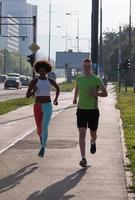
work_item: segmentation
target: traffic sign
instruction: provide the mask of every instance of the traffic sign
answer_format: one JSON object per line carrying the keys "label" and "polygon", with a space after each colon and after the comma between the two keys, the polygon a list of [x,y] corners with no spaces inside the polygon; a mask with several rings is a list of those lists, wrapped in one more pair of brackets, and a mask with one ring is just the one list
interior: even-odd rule
{"label": "traffic sign", "polygon": [[34,53],[36,53],[40,48],[36,43],[32,43],[29,47],[30,50]]}

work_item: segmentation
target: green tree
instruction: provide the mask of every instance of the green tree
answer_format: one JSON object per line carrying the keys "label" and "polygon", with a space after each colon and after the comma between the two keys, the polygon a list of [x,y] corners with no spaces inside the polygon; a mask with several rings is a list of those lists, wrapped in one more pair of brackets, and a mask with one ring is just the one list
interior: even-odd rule
{"label": "green tree", "polygon": [[[117,70],[118,58],[119,40],[119,33],[114,32],[114,31],[111,32],[107,31],[109,32],[104,32],[103,37],[103,64],[105,73],[106,73],[111,81],[116,81],[117,79]],[[122,29],[121,36],[121,54],[122,62],[129,58],[129,30],[128,26],[125,25]],[[132,61],[135,56],[135,42],[132,42],[131,50],[132,54],[131,56],[132,58]],[[131,35],[132,41],[135,41],[135,28],[132,27]]]}

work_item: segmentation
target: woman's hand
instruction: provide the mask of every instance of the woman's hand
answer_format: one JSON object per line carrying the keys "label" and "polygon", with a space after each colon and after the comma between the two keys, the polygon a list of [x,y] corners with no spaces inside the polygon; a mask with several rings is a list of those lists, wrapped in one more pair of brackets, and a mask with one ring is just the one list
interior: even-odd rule
{"label": "woman's hand", "polygon": [[58,103],[57,99],[54,99],[53,103],[54,105],[58,105]]}

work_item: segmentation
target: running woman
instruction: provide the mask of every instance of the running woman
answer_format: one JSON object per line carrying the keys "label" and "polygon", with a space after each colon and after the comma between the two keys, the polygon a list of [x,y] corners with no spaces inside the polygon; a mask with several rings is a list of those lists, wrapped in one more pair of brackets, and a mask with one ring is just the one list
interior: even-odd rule
{"label": "running woman", "polygon": [[76,85],[73,102],[75,105],[77,102],[77,97],[79,96],[77,111],[76,116],[77,114],[77,125],[79,132],[79,142],[80,150],[82,158],[79,164],[83,167],[87,167],[87,162],[85,154],[85,143],[86,131],[88,127],[90,131],[90,152],[95,155],[96,149],[96,144],[97,132],[99,115],[98,102],[98,97],[106,97],[107,93],[106,88],[102,80],[92,72],[92,64],[91,60],[87,59],[86,58],[83,62],[83,69],[84,75],[80,77],[78,77],[76,81]]}
{"label": "running woman", "polygon": [[48,61],[44,60],[40,60],[42,61],[38,61],[34,64],[34,68],[35,72],[39,74],[39,77],[31,81],[26,94],[26,98],[28,98],[34,95],[35,96],[34,113],[35,120],[37,128],[37,132],[39,136],[41,144],[41,148],[38,154],[39,157],[43,157],[45,152],[45,148],[47,143],[48,133],[48,128],[52,113],[52,106],[50,94],[51,88],[51,86],[54,86],[56,90],[55,99],[54,97],[53,103],[54,105],[58,105],[58,98],[60,91],[58,84],[52,79],[48,78],[47,75],[50,71],[51,72],[52,68],[51,64]]}

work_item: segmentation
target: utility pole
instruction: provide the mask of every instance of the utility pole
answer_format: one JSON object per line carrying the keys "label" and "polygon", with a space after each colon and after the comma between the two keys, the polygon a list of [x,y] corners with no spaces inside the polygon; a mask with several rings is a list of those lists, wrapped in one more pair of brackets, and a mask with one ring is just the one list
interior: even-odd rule
{"label": "utility pole", "polygon": [[91,30],[92,30],[91,33],[91,57],[93,65],[93,68],[96,75],[98,72],[98,18],[99,4],[99,0],[92,0],[92,15],[91,19],[92,19],[91,25],[92,23]]}
{"label": "utility pole", "polygon": [[[33,16],[33,43],[36,43],[37,39],[37,20],[36,16]],[[32,65],[33,74],[33,78],[35,78],[35,72],[33,67]],[[36,58],[36,54],[37,53],[33,52],[34,56],[34,58]]]}
{"label": "utility pole", "polygon": [[51,8],[51,0],[49,0],[49,38],[48,51],[48,61],[50,61],[50,56],[51,42],[51,11],[52,13]]}
{"label": "utility pole", "polygon": [[7,53],[5,48],[4,51],[4,67],[3,74],[6,74],[6,66],[7,62],[6,64]]}
{"label": "utility pole", "polygon": [[131,23],[131,0],[129,0],[129,56],[130,66],[130,70],[132,74],[131,77],[133,81],[133,91],[135,94],[135,77],[134,72],[135,74],[135,68],[132,64],[131,58],[132,60],[131,56],[132,58],[131,51],[131,30],[132,32]]}
{"label": "utility pole", "polygon": [[119,26],[119,43],[118,56],[118,63],[117,72],[118,86],[118,90],[120,94],[121,91],[121,65],[122,61],[121,56],[121,26]]}
{"label": "utility pole", "polygon": [[19,58],[20,63],[20,74],[22,74],[22,57],[21,53],[19,57],[20,59]]}
{"label": "utility pole", "polygon": [[99,67],[101,67],[103,71],[103,57],[102,54],[103,56],[103,51],[102,38],[102,0],[100,0],[100,47],[99,60]]}

